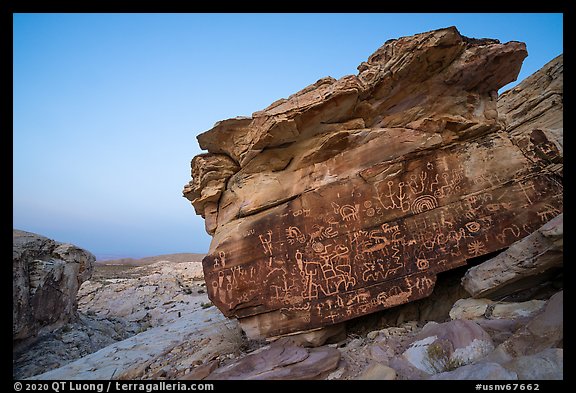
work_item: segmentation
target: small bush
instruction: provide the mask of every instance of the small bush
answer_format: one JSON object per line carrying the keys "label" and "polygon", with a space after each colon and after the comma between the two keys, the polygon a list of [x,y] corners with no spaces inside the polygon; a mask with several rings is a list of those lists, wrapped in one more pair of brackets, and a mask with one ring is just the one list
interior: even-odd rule
{"label": "small bush", "polygon": [[450,353],[451,352],[444,344],[443,346],[441,342],[437,341],[428,346],[427,351],[427,358],[429,369],[434,371],[436,373],[451,371],[462,366],[462,362],[458,359],[451,358]]}

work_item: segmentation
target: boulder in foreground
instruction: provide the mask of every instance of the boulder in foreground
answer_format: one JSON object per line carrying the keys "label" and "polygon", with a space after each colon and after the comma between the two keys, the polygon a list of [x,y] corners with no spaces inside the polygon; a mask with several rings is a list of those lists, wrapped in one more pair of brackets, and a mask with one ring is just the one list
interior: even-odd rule
{"label": "boulder in foreground", "polygon": [[76,317],[77,305],[77,292],[83,281],[88,280],[91,276],[95,257],[90,252],[70,244],[61,243],[33,233],[13,229],[13,340],[21,340],[34,336],[40,332],[48,332],[56,329]]}

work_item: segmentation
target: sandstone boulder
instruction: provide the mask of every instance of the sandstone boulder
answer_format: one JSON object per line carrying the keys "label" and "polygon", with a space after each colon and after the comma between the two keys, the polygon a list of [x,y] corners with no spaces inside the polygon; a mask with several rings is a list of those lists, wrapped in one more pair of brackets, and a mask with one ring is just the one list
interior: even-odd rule
{"label": "sandstone boulder", "polygon": [[293,341],[283,338],[228,365],[217,369],[204,379],[211,380],[274,380],[291,379],[295,380],[306,379],[317,379],[321,376],[325,376],[337,367],[340,357],[340,353],[336,348],[326,347],[309,349],[295,345]]}
{"label": "sandstone boulder", "polygon": [[519,380],[563,380],[563,349],[557,348],[550,348],[533,355],[521,356],[505,364],[504,367],[517,374]]}
{"label": "sandstone boulder", "polygon": [[440,324],[432,322],[428,323],[416,337],[403,354],[404,358],[415,367],[429,374],[435,374],[451,370],[471,363],[485,356],[494,349],[491,337],[477,324],[471,321],[463,320],[455,320]]}
{"label": "sandstone boulder", "polygon": [[75,319],[77,315],[77,300],[76,296],[81,283],[91,277],[95,257],[89,252],[70,244],[61,243],[33,233],[13,229],[13,340],[21,340],[32,337],[42,332],[50,332],[70,321]]}
{"label": "sandstone boulder", "polygon": [[356,379],[361,380],[395,380],[397,375],[395,370],[387,366],[377,362],[374,362]]}
{"label": "sandstone boulder", "polygon": [[[560,55],[548,63],[540,70],[527,78],[514,88],[503,93],[499,98],[497,104],[499,115],[511,139],[523,152],[528,157],[545,171],[555,175],[561,181],[563,173],[563,55]],[[551,209],[545,209],[540,212],[544,218],[543,223],[559,213]]]}
{"label": "sandstone boulder", "polygon": [[557,347],[561,347],[563,342],[563,290],[550,298],[547,302],[543,310],[538,314],[524,327],[516,331],[510,338],[500,345],[497,349],[505,353],[511,357],[516,357],[524,355],[533,355],[545,349]]}
{"label": "sandstone boulder", "polygon": [[[452,27],[388,41],[358,67],[358,74],[337,79],[326,77],[248,117],[224,120],[197,137],[201,147],[209,152],[192,159],[192,180],[184,189],[184,196],[189,199],[198,214],[205,216],[207,231],[214,236],[207,256],[202,260],[209,297],[227,317],[237,317],[249,337],[271,337],[319,328],[429,296],[434,288],[437,274],[466,264],[466,260],[503,249],[537,229],[550,212],[562,212],[563,189],[555,174],[533,160],[507,131],[521,115],[515,113],[513,103],[505,108],[509,118],[498,116],[498,89],[515,79],[527,54],[524,43],[467,38]],[[534,139],[539,146],[547,145],[538,132]],[[555,165],[561,163],[550,154]]]}
{"label": "sandstone boulder", "polygon": [[489,297],[496,298],[528,288],[551,277],[557,270],[563,266],[563,214],[559,214],[536,231],[523,239],[513,244],[505,251],[485,262],[468,270],[462,279],[462,286],[474,297]]}
{"label": "sandstone boulder", "polygon": [[499,319],[513,319],[525,317],[530,317],[541,311],[545,305],[547,301],[539,300],[533,300],[525,302],[516,303],[508,302],[494,302],[488,299],[479,299],[468,298],[458,300],[453,306],[450,312],[451,319],[468,319],[473,320],[478,318]]}

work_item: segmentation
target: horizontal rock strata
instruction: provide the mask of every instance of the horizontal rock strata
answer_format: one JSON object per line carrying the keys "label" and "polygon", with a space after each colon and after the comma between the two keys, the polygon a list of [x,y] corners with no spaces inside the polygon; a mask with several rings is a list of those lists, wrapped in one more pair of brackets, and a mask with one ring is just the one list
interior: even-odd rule
{"label": "horizontal rock strata", "polygon": [[192,180],[184,189],[184,195],[204,219],[213,240],[203,264],[209,297],[226,316],[238,318],[249,337],[272,337],[322,327],[426,297],[433,291],[437,273],[466,264],[466,260],[505,248],[539,228],[548,212],[562,212],[562,184],[550,170],[544,170],[506,130],[509,120],[498,116],[497,90],[515,79],[527,54],[524,43],[466,38],[453,27],[388,41],[358,67],[359,73],[338,79],[325,78],[249,117],[223,120],[197,138],[201,147],[209,152],[192,159]]}
{"label": "horizontal rock strata", "polygon": [[48,333],[77,318],[77,293],[82,282],[90,278],[95,258],[90,252],[70,244],[61,243],[37,234],[13,229],[13,341],[18,341],[33,337],[40,333]]}

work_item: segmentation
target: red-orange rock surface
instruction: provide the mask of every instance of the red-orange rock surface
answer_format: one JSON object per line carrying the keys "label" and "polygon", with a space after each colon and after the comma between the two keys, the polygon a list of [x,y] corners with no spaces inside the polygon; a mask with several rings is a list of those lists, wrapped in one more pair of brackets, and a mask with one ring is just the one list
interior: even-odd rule
{"label": "red-orange rock surface", "polygon": [[433,290],[437,273],[465,264],[466,260],[504,248],[541,227],[546,211],[562,211],[562,185],[513,142],[506,129],[507,121],[498,115],[497,90],[515,79],[527,54],[524,43],[465,38],[453,27],[388,41],[358,67],[360,73],[339,79],[325,78],[249,117],[221,121],[197,138],[201,147],[209,152],[192,160],[192,180],[184,189],[184,195],[206,221],[206,229],[214,238],[203,264],[209,297],[226,316],[238,318],[249,336],[273,336],[322,327],[428,296]]}

